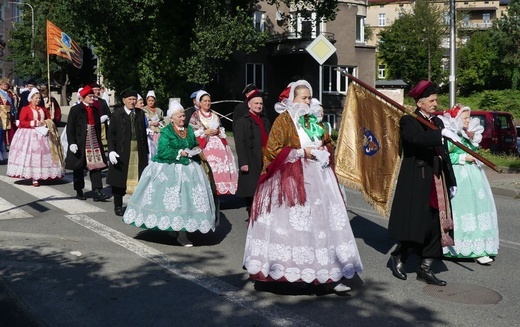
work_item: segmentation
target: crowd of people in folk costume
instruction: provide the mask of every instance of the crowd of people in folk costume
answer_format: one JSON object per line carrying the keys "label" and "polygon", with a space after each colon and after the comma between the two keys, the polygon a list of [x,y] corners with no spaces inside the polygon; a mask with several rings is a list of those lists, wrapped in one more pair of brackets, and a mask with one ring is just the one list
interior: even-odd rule
{"label": "crowd of people in folk costume", "polygon": [[[1,133],[0,160],[7,161],[7,176],[30,180],[36,188],[42,180],[62,179],[66,169],[72,170],[76,200],[86,200],[84,175],[88,171],[92,185],[92,201],[106,201],[113,195],[114,212],[123,222],[142,228],[169,232],[182,246],[193,246],[188,233],[199,232],[205,234],[218,228],[220,195],[235,195],[245,200],[248,228],[245,244],[243,267],[255,282],[286,282],[301,287],[316,285],[332,292],[340,293],[349,291],[346,281],[362,272],[363,267],[348,216],[345,195],[338,184],[334,171],[334,144],[331,125],[323,121],[323,105],[314,98],[311,85],[305,80],[292,81],[281,93],[275,107],[278,116],[272,124],[265,116],[262,92],[250,83],[243,90],[245,100],[236,106],[233,115],[233,132],[236,160],[218,114],[211,109],[212,96],[205,90],[194,91],[191,97],[194,105],[187,110],[177,101],[170,101],[167,110],[158,109],[155,91],[148,91],[144,99],[134,90],[121,92],[122,106],[112,111],[106,100],[101,97],[99,84],[87,85],[78,90],[78,102],[71,108],[61,138],[56,127],[56,102],[33,81],[18,99],[9,89],[9,82],[3,78],[0,82],[0,107]],[[417,105],[415,113],[439,127],[433,131],[411,115],[404,115],[399,122],[403,156],[388,226],[390,236],[399,243],[389,257],[392,274],[403,281],[407,279],[407,259],[414,251],[420,258],[417,279],[439,286],[447,285],[433,273],[432,264],[438,258],[469,258],[486,265],[493,261],[498,251],[497,213],[489,184],[479,161],[459,148],[453,141],[459,142],[472,149],[478,149],[483,129],[477,119],[471,119],[469,107],[458,105],[439,116],[434,116],[437,106],[437,87],[429,81],[421,81],[409,93]],[[106,184],[111,185],[111,196],[103,191],[102,171],[108,169]],[[122,199],[127,193],[131,195],[125,207]]]}

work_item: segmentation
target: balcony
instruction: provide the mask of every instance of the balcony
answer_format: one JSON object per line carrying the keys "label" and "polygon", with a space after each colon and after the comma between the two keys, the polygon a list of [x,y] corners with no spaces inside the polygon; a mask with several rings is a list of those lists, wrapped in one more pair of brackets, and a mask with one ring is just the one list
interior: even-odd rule
{"label": "balcony", "polygon": [[489,29],[493,27],[493,22],[462,22],[460,26],[460,29],[463,30],[484,30]]}
{"label": "balcony", "polygon": [[284,55],[291,54],[304,53],[307,46],[320,34],[326,37],[330,42],[334,44],[336,42],[335,38],[334,33],[326,32],[322,32],[318,34],[310,32],[286,32],[279,34],[271,35],[267,42],[271,47],[273,55]]}

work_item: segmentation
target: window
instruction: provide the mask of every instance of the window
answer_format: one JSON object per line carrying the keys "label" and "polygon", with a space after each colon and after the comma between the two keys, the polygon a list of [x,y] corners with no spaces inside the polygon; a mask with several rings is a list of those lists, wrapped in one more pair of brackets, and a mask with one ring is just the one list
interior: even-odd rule
{"label": "window", "polygon": [[442,17],[444,24],[449,25],[450,23],[450,12],[443,12],[442,15]]}
{"label": "window", "polygon": [[259,63],[247,63],[246,66],[246,79],[245,77],[246,82],[245,83],[246,85],[252,83],[260,90],[264,90],[264,65]]}
{"label": "window", "polygon": [[484,23],[490,23],[491,19],[491,13],[489,12],[483,12],[482,15],[482,19]]}
{"label": "window", "polygon": [[465,14],[463,17],[462,21],[462,25],[467,27],[470,26],[470,16],[469,14]]}
{"label": "window", "polygon": [[343,75],[339,70],[344,70],[353,76],[357,77],[357,67],[338,66],[324,65],[323,68],[323,93],[334,94],[346,94],[348,87],[349,82],[348,77]]}
{"label": "window", "polygon": [[[291,13],[291,17],[294,21],[294,25],[290,27],[290,31],[298,38],[304,37],[305,38],[316,38],[320,34],[323,29],[323,23],[317,23],[317,16],[315,12],[303,16],[301,13]],[[296,19],[293,18],[296,17]]]}
{"label": "window", "polygon": [[253,24],[255,29],[260,32],[264,32],[265,30],[265,12],[260,11],[256,11],[253,15]]}
{"label": "window", "polygon": [[386,14],[384,13],[380,13],[379,16],[379,21],[378,19],[379,26],[386,26]]}
{"label": "window", "polygon": [[365,41],[365,17],[363,16],[356,16],[356,42],[360,42],[364,43]]}
{"label": "window", "polygon": [[378,78],[381,79],[386,79],[386,65],[382,64],[379,64],[378,67]]}
{"label": "window", "polygon": [[332,129],[336,129],[336,115],[334,114],[324,114],[323,120],[324,122],[328,122],[331,126]]}

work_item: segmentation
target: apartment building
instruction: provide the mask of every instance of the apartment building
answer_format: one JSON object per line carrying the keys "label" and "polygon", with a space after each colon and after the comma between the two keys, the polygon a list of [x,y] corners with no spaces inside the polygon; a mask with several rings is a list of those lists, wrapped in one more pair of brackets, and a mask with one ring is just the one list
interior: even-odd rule
{"label": "apartment building", "polygon": [[[503,16],[507,11],[509,0],[483,1],[474,1],[454,0],[457,13],[458,27],[459,31],[464,31],[461,41],[463,43],[470,37],[472,31],[488,29],[492,27],[494,20]],[[368,0],[368,6],[366,19],[366,23],[373,32],[372,38],[367,41],[367,45],[378,46],[380,32],[385,29],[391,26],[395,20],[404,12],[411,12],[415,1],[391,0]],[[449,0],[433,1],[440,6],[445,14],[445,23],[449,25]],[[386,79],[385,66],[383,62],[377,62],[377,74],[376,79]],[[449,50],[449,36],[447,35],[442,46]]]}
{"label": "apartment building", "polygon": [[[333,126],[338,126],[349,81],[339,70],[344,70],[373,86],[375,82],[375,46],[367,44],[364,38],[364,28],[367,11],[367,0],[353,0],[339,2],[336,20],[328,22],[319,22],[315,13],[311,13],[310,18],[306,18],[300,13],[289,7],[274,7],[261,0],[253,14],[255,27],[259,30],[268,32],[269,39],[265,47],[253,54],[237,56],[239,63],[233,88],[235,98],[241,98],[240,92],[245,84],[254,83],[266,94],[265,105],[267,111],[273,117],[272,109],[279,95],[288,83],[298,78],[305,78],[312,84],[314,97],[320,98],[319,81],[320,66],[306,50],[307,46],[321,34],[336,47],[336,51],[322,66],[322,84],[321,97],[325,110],[326,118]],[[288,24],[282,17],[291,17],[293,24]]]}

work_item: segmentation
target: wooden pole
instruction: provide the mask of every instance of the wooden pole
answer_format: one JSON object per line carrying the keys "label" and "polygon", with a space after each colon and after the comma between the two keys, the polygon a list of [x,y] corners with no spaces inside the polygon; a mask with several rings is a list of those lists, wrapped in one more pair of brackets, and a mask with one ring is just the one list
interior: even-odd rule
{"label": "wooden pole", "polygon": [[[433,130],[440,129],[431,123],[427,120],[411,111],[406,110],[406,108],[400,104],[378,91],[374,88],[368,85],[359,79],[347,73],[347,77],[351,80],[362,86],[391,104],[400,110],[405,113],[413,116],[422,124]],[[447,137],[443,136],[443,137],[459,147],[460,148],[492,169],[499,173],[503,172],[501,168],[497,166],[493,163],[472,150],[461,143],[453,140]]]}

